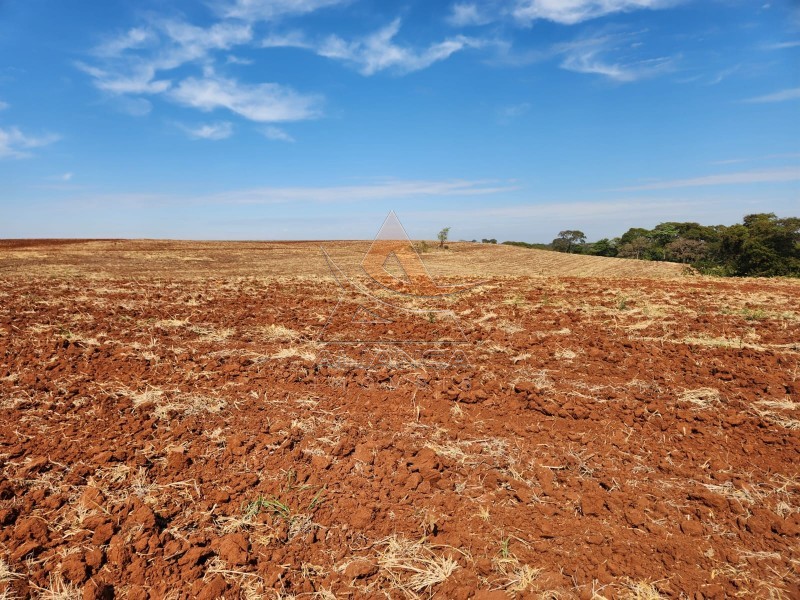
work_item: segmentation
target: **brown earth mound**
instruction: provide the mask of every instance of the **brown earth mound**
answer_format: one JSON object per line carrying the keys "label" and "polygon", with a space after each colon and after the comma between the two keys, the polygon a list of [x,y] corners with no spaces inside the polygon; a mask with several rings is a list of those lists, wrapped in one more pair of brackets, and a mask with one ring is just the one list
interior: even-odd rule
{"label": "brown earth mound", "polygon": [[[12,275],[0,275],[0,597],[69,598],[700,598],[795,598],[800,596],[800,284],[789,281],[679,279],[503,278],[445,300],[464,330],[463,359],[448,366],[379,353],[372,367],[335,365],[318,358],[336,351],[316,339],[341,297],[332,279],[222,276],[215,266],[204,277],[167,277],[161,266],[180,259],[152,250],[153,273],[142,277],[142,257],[132,260],[132,275],[123,277],[124,258],[78,262],[72,244],[40,258],[2,258]],[[267,252],[255,246],[229,262],[263,266]],[[23,262],[37,274],[21,276]]]}

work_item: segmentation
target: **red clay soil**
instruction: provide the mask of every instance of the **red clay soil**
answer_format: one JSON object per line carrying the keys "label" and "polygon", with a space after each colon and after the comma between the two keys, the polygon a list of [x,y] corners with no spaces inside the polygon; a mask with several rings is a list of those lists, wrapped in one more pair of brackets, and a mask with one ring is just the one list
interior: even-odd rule
{"label": "red clay soil", "polygon": [[472,598],[800,598],[800,284],[783,281],[536,279],[495,280],[449,301],[467,337],[464,362],[447,368],[390,363],[380,368],[323,366],[317,358],[329,349],[313,341],[337,304],[339,290],[331,280],[234,278],[156,279],[9,276],[0,280],[0,593],[2,598]]}

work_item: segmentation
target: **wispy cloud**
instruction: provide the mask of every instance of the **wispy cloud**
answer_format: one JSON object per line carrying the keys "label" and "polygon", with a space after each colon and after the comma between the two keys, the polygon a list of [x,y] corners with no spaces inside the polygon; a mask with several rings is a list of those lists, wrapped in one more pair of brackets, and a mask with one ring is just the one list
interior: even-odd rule
{"label": "wispy cloud", "polygon": [[716,85],[728,78],[735,73],[740,70],[741,66],[738,64],[725,69],[720,71],[709,81],[709,85]]}
{"label": "wispy cloud", "polygon": [[205,60],[211,51],[224,50],[249,42],[252,37],[252,30],[249,24],[221,22],[204,29],[179,20],[153,18],[148,26],[130,29],[114,38],[110,38],[94,49],[93,54],[100,60],[101,66],[79,62],[75,65],[81,70],[92,76],[96,87],[101,90],[113,94],[159,94],[165,92],[173,83],[167,78],[157,78],[160,72],[173,70],[187,63]]}
{"label": "wispy cloud", "polygon": [[274,141],[280,141],[292,143],[296,141],[293,137],[282,129],[278,127],[272,126],[267,126],[262,131],[263,135],[267,138]]}
{"label": "wispy cloud", "polygon": [[48,180],[66,183],[71,181],[74,177],[74,173],[70,172],[66,172],[61,174],[51,176],[47,178]]}
{"label": "wispy cloud", "polygon": [[748,162],[749,159],[741,158],[736,158],[734,159],[726,159],[711,161],[711,165],[723,165],[738,164]]}
{"label": "wispy cloud", "polygon": [[95,55],[103,57],[116,57],[128,50],[142,48],[157,41],[157,37],[153,31],[147,28],[141,27],[135,27],[115,36],[110,36],[103,42],[96,47],[93,52]]}
{"label": "wispy cloud", "polygon": [[726,185],[735,185],[784,182],[800,181],[800,167],[794,166],[778,169],[742,171],[740,172],[708,175],[692,178],[659,181],[646,184],[620,188],[613,191],[642,191],[663,190],[681,188]]}
{"label": "wispy cloud", "polygon": [[491,0],[480,2],[468,1],[454,3],[447,18],[448,23],[454,26],[484,25],[493,21],[506,20],[521,26],[527,27],[537,20],[545,20],[564,25],[572,25],[616,13],[647,9],[663,9],[677,4],[682,0]]}
{"label": "wispy cloud", "polygon": [[321,97],[311,95],[303,95],[286,86],[272,83],[256,84],[252,85],[240,83],[235,80],[210,74],[202,78],[191,77],[182,81],[170,91],[169,97],[178,103],[205,111],[224,108],[249,120],[260,122],[276,122],[303,120],[320,116]]}
{"label": "wispy cloud", "polygon": [[645,59],[623,58],[615,59],[609,57],[619,50],[620,46],[625,44],[630,40],[630,35],[616,34],[613,35],[603,35],[580,39],[555,46],[554,51],[564,56],[560,67],[570,71],[587,74],[600,75],[621,83],[631,82],[665,73],[674,68],[672,57],[658,57]]}
{"label": "wispy cloud", "polygon": [[30,150],[48,145],[58,140],[60,136],[53,134],[49,134],[41,136],[33,136],[25,134],[16,127],[0,128],[0,159],[13,158],[26,158],[32,155]]}
{"label": "wispy cloud", "polygon": [[9,104],[5,102],[0,100],[0,111],[7,109],[10,105]]}
{"label": "wispy cloud", "polygon": [[601,28],[570,41],[551,44],[546,47],[518,52],[510,42],[494,41],[490,44],[497,49],[497,55],[488,61],[491,64],[519,67],[550,60],[560,60],[560,68],[579,73],[601,76],[620,83],[627,83],[661,75],[675,70],[679,56],[646,56],[647,48],[642,39],[643,31],[622,31],[618,29]]}
{"label": "wispy cloud", "polygon": [[315,44],[310,41],[302,31],[298,30],[292,30],[281,33],[272,33],[263,39],[260,44],[262,48],[297,48],[311,50],[315,50]]}
{"label": "wispy cloud", "polygon": [[524,115],[529,112],[531,108],[531,104],[527,102],[523,102],[514,104],[501,107],[498,111],[498,118],[501,123],[506,124]]}
{"label": "wispy cloud", "polygon": [[93,77],[95,86],[100,90],[114,94],[157,94],[166,91],[172,83],[166,79],[155,80],[156,71],[152,64],[138,64],[127,69],[122,73],[97,67],[81,62],[75,63],[79,69]]}
{"label": "wispy cloud", "polygon": [[188,126],[180,124],[179,126],[191,139],[220,140],[230,137],[233,133],[233,124],[229,122],[216,122],[214,123],[203,124],[196,126]]}
{"label": "wispy cloud", "polygon": [[109,59],[126,59],[131,60],[138,57],[151,64],[155,70],[166,70],[173,69],[188,62],[204,58],[212,50],[225,50],[249,42],[253,35],[251,25],[245,23],[222,21],[207,27],[200,27],[181,20],[165,18],[152,17],[146,26],[133,28],[108,39],[93,50],[92,54],[100,58]]}
{"label": "wispy cloud", "polygon": [[796,100],[800,99],[800,87],[783,90],[776,92],[744,100],[744,102],[751,103],[772,103]]}
{"label": "wispy cloud", "polygon": [[516,0],[511,11],[514,18],[520,23],[529,24],[536,20],[547,20],[566,25],[573,25],[581,22],[615,13],[632,11],[644,9],[661,9],[677,4],[676,0]]}
{"label": "wispy cloud", "polygon": [[234,55],[228,55],[226,59],[226,64],[243,65],[251,65],[255,62],[251,59],[244,58]]}
{"label": "wispy cloud", "polygon": [[710,164],[717,165],[725,165],[745,163],[749,162],[768,161],[776,161],[796,159],[800,158],[800,153],[788,152],[790,153],[776,153],[765,155],[748,157],[746,158],[736,158],[716,160],[711,162]]}
{"label": "wispy cloud", "polygon": [[194,205],[246,205],[298,203],[350,203],[423,198],[486,196],[507,194],[520,188],[511,182],[494,180],[414,180],[388,179],[373,182],[351,185],[279,187],[263,187],[233,190],[199,196],[186,196],[162,194],[118,194],[84,198],[87,206],[98,203],[106,205],[109,200],[135,206],[151,207],[157,205],[189,204]]}
{"label": "wispy cloud", "polygon": [[[218,59],[224,64],[247,64],[251,62],[228,53],[232,48],[251,43],[253,34],[252,24],[240,21],[220,21],[208,27],[199,27],[180,20],[151,17],[146,26],[134,28],[105,41],[92,52],[99,64],[77,63],[77,67],[91,76],[96,87],[121,101],[114,103],[121,111],[138,116],[149,114],[153,104],[142,96],[159,96],[178,104],[207,112],[217,109],[226,109],[244,118],[258,122],[276,122],[308,119],[320,116],[322,100],[320,96],[300,93],[277,83],[261,83],[245,84],[232,77],[216,76],[213,66]],[[272,9],[281,13],[310,11],[314,2],[261,1],[242,1],[225,4],[229,11],[259,12]],[[232,125],[218,123],[186,130],[192,137],[206,139],[223,139],[232,133]],[[195,64],[202,68],[202,76],[175,76],[175,70],[188,64]]]}
{"label": "wispy cloud", "polygon": [[348,3],[351,0],[224,0],[218,2],[214,5],[217,12],[224,17],[241,19],[253,21],[258,20],[271,21],[281,17],[301,15],[313,12],[320,9]]}
{"label": "wispy cloud", "polygon": [[113,107],[121,113],[136,117],[142,117],[148,115],[152,109],[152,104],[149,100],[140,97],[120,96],[115,96],[109,99]]}
{"label": "wispy cloud", "polygon": [[214,203],[249,204],[261,204],[299,202],[314,202],[329,203],[370,201],[424,197],[461,196],[477,196],[507,193],[519,188],[511,183],[492,180],[462,180],[387,180],[369,184],[345,186],[297,187],[265,187],[246,190],[240,190],[209,196],[203,200]]}
{"label": "wispy cloud", "polygon": [[766,45],[764,49],[771,50],[778,50],[792,48],[796,47],[800,47],[800,40],[792,40],[794,41],[789,41],[770,44]]}
{"label": "wispy cloud", "polygon": [[348,41],[336,35],[332,35],[320,41],[308,40],[301,32],[293,32],[279,36],[270,36],[261,43],[265,47],[292,47],[312,50],[321,56],[343,62],[352,66],[366,77],[385,70],[391,70],[401,73],[408,73],[424,69],[464,49],[484,46],[484,41],[464,36],[457,36],[432,44],[426,48],[418,49],[403,45],[395,41],[403,23],[398,17],[383,28],[366,36]]}
{"label": "wispy cloud", "polygon": [[482,25],[488,24],[497,18],[497,13],[489,6],[485,2],[482,6],[474,2],[456,2],[451,7],[450,13],[446,19],[449,24],[455,27]]}

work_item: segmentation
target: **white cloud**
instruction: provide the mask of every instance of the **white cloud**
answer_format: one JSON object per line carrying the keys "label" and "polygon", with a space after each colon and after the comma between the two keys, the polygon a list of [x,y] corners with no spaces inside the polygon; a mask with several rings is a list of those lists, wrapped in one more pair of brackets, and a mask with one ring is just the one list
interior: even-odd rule
{"label": "white cloud", "polygon": [[572,25],[616,13],[647,9],[661,9],[675,5],[684,0],[485,0],[481,2],[457,2],[452,5],[447,20],[453,26],[483,25],[494,21],[509,20],[520,26],[528,27],[536,20],[545,20],[565,25]]}
{"label": "white cloud", "polygon": [[[245,118],[260,122],[273,122],[306,119],[319,116],[321,99],[316,96],[300,94],[289,88],[274,83],[244,84],[234,79],[215,76],[213,68],[214,53],[252,42],[252,27],[247,23],[222,21],[205,28],[177,20],[152,20],[148,26],[132,29],[115,39],[107,41],[94,52],[100,58],[101,66],[78,63],[78,68],[91,75],[97,88],[114,96],[129,99],[118,108],[136,116],[147,114],[152,106],[146,99],[129,97],[139,95],[161,95],[174,102],[204,111],[225,108]],[[177,81],[159,74],[173,70],[188,63],[199,63],[203,65],[203,77],[190,77]],[[190,135],[207,139],[221,139],[230,135],[229,129],[209,126],[210,129],[190,129]],[[227,53],[227,62],[241,64],[246,62]]]}
{"label": "white cloud", "polygon": [[368,76],[384,70],[391,69],[404,73],[412,72],[426,68],[439,61],[446,59],[455,53],[464,49],[483,45],[482,41],[462,36],[458,36],[430,45],[427,49],[419,50],[397,44],[394,40],[401,27],[401,19],[397,18],[388,25],[369,35],[351,41],[347,41],[333,34],[320,42],[309,41],[300,32],[292,32],[279,36],[270,36],[261,43],[265,47],[291,47],[309,49],[324,57],[344,62],[353,66],[362,74]]}
{"label": "white cloud", "polygon": [[510,44],[493,43],[499,49],[498,56],[489,63],[519,67],[548,60],[559,59],[561,68],[575,72],[602,76],[618,82],[631,82],[650,77],[654,77],[674,70],[676,57],[665,56],[649,58],[641,58],[646,50],[646,44],[638,39],[642,32],[617,32],[611,33],[596,33],[591,37],[580,37],[572,41],[553,44],[548,47],[520,53],[514,53]]}
{"label": "white cloud", "polygon": [[709,81],[709,85],[716,85],[728,78],[735,73],[740,70],[741,66],[742,65],[738,64],[731,67],[724,69],[719,72]]}
{"label": "white cloud", "polygon": [[556,51],[564,55],[560,66],[564,69],[579,73],[600,75],[618,82],[630,82],[657,75],[671,70],[673,66],[672,59],[668,57],[663,57],[641,60],[617,60],[609,59],[608,55],[616,50],[615,45],[628,36],[600,36],[568,43],[557,46]]}
{"label": "white cloud", "polygon": [[154,80],[155,70],[152,65],[141,64],[129,69],[127,73],[121,74],[112,72],[80,62],[75,65],[80,69],[93,77],[95,86],[99,89],[114,94],[157,94],[166,91],[171,85],[170,80]]}
{"label": "white cloud", "polygon": [[662,181],[622,188],[614,191],[633,191],[662,190],[679,188],[713,186],[720,185],[735,185],[800,181],[800,167],[788,167],[788,168],[765,170],[755,170],[721,174],[717,174],[691,178]]}
{"label": "white cloud", "polygon": [[126,51],[132,49],[140,48],[156,41],[156,37],[153,31],[146,28],[138,28],[132,28],[120,35],[114,37],[110,37],[104,42],[95,48],[93,52],[96,56],[110,57],[117,56]]}
{"label": "white cloud", "polygon": [[350,0],[225,0],[216,4],[217,11],[223,16],[229,18],[235,18],[252,21],[259,20],[269,21],[281,17],[306,14],[324,8],[346,3]]}
{"label": "white cloud", "polygon": [[752,103],[770,103],[781,102],[800,99],[800,87],[796,88],[792,88],[783,90],[773,93],[752,98],[745,100],[745,102]]}
{"label": "white cloud", "polygon": [[152,103],[144,98],[121,96],[117,96],[111,99],[112,105],[119,111],[125,114],[136,117],[142,117],[148,115],[152,109]]}
{"label": "white cloud", "polygon": [[597,48],[569,53],[560,66],[567,70],[580,73],[600,75],[619,82],[631,82],[663,72],[669,69],[671,65],[671,59],[665,57],[631,64],[623,64],[615,62],[607,62],[600,57]]}
{"label": "white cloud", "polygon": [[153,21],[147,28],[134,28],[98,46],[93,53],[101,59],[102,67],[79,62],[75,66],[93,77],[95,86],[101,90],[115,95],[136,94],[159,94],[165,92],[172,84],[171,80],[156,78],[160,71],[170,71],[190,62],[205,60],[211,51],[224,50],[249,42],[252,37],[252,29],[246,24],[223,22],[217,23],[207,28],[198,27],[182,21],[172,20]]}
{"label": "white cloud", "polygon": [[66,172],[61,174],[48,177],[47,179],[51,181],[55,181],[60,182],[67,183],[72,180],[74,174],[71,172]]}
{"label": "white cloud", "polygon": [[381,200],[400,200],[416,198],[426,198],[486,196],[501,196],[521,189],[512,182],[493,180],[408,180],[388,179],[368,183],[349,185],[278,187],[264,187],[232,190],[204,195],[179,195],[155,193],[119,193],[82,196],[82,207],[89,208],[123,205],[149,209],[157,205],[166,206],[183,205],[187,206],[262,205],[297,203],[322,204],[364,203],[368,205]]}
{"label": "white cloud", "polygon": [[484,25],[491,22],[495,19],[496,13],[492,15],[491,7],[488,12],[481,6],[473,2],[458,2],[452,5],[450,13],[447,18],[447,22],[454,27]]}
{"label": "white cloud", "polygon": [[9,104],[5,102],[0,100],[0,111],[7,109],[10,105]]}
{"label": "white cloud", "polygon": [[239,190],[208,196],[201,200],[209,203],[248,204],[264,204],[298,202],[316,202],[327,203],[372,201],[418,197],[466,196],[492,195],[511,192],[519,188],[504,182],[489,180],[388,180],[370,184],[346,186],[312,187],[267,187],[244,190]]}
{"label": "white cloud", "polygon": [[160,54],[155,62],[157,68],[162,69],[175,68],[185,63],[204,58],[213,50],[227,50],[233,47],[249,42],[252,38],[252,28],[246,24],[223,22],[217,23],[207,28],[198,27],[182,21],[168,21],[160,22],[159,27],[164,33],[168,39],[166,47]]}
{"label": "white cloud", "polygon": [[301,94],[288,87],[273,83],[265,83],[252,85],[239,83],[235,80],[211,75],[200,79],[191,77],[182,81],[169,92],[169,97],[178,103],[205,111],[209,111],[219,108],[225,108],[247,119],[259,122],[274,122],[304,120],[319,116],[321,100],[318,96]]}
{"label": "white cloud", "polygon": [[515,104],[501,107],[498,111],[499,119],[501,123],[508,123],[526,114],[531,109],[531,104],[527,102]]}
{"label": "white cloud", "polygon": [[268,126],[261,131],[268,139],[275,141],[282,141],[292,143],[296,141],[292,136],[283,130],[277,127],[273,126]]}
{"label": "white cloud", "polygon": [[193,127],[182,125],[178,126],[189,135],[193,139],[221,140],[230,137],[233,133],[233,124],[229,122],[215,122],[213,123],[203,124]]}
{"label": "white cloud", "polygon": [[9,158],[26,158],[31,156],[30,150],[34,148],[45,146],[58,140],[59,136],[51,134],[38,137],[24,134],[16,127],[12,127],[7,129],[0,128],[0,159]]}
{"label": "white cloud", "polygon": [[261,42],[261,48],[289,47],[314,50],[314,45],[306,39],[305,34],[301,31],[295,30],[280,34],[271,34]]}
{"label": "white cloud", "polygon": [[712,161],[710,164],[717,165],[726,165],[760,161],[780,161],[788,159],[800,159],[800,153],[795,153],[792,152],[788,153],[776,153],[765,155],[746,157],[748,158],[735,158]]}
{"label": "white cloud", "polygon": [[721,165],[740,164],[748,161],[748,159],[742,158],[737,158],[733,159],[726,159],[711,161],[710,165],[711,164],[716,165]]}
{"label": "white cloud", "polygon": [[228,55],[226,59],[226,64],[245,65],[251,65],[255,62],[251,59],[245,58],[234,55]]}
{"label": "white cloud", "polygon": [[800,47],[800,40],[792,40],[794,41],[781,42],[767,45],[765,49],[772,50],[778,50],[792,48],[796,47]]}
{"label": "white cloud", "polygon": [[571,25],[610,14],[645,9],[655,9],[666,8],[677,3],[673,0],[517,0],[511,12],[514,19],[521,24],[529,24],[536,20],[542,19],[566,25]]}

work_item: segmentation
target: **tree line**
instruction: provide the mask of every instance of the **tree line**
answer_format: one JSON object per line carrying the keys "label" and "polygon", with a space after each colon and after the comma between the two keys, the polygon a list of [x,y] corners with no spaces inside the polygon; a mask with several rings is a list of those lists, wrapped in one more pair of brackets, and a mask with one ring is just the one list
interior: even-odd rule
{"label": "tree line", "polygon": [[703,273],[726,276],[785,276],[800,277],[800,217],[778,218],[773,212],[746,215],[740,224],[706,226],[693,222],[664,222],[651,229],[631,228],[620,237],[604,238],[594,242],[587,242],[585,234],[579,230],[563,230],[550,244],[532,244],[509,241],[504,244],[578,254],[646,260],[680,262],[694,267]]}

